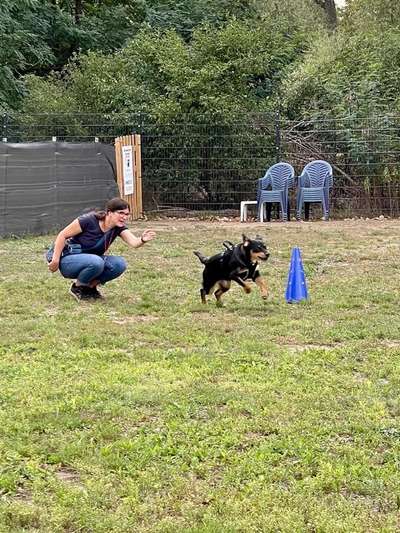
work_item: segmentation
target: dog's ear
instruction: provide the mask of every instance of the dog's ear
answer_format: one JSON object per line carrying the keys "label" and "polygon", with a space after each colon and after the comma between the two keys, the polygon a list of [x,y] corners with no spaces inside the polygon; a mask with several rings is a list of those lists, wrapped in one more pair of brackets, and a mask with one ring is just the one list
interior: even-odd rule
{"label": "dog's ear", "polygon": [[243,242],[243,244],[246,248],[250,243],[250,239],[244,234],[242,234]]}

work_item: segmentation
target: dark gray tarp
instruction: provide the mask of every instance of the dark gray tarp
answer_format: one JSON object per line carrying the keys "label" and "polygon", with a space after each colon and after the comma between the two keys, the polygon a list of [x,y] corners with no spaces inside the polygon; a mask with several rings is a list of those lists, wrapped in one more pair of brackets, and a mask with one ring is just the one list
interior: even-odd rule
{"label": "dark gray tarp", "polygon": [[116,182],[114,146],[98,143],[80,143],[44,142],[42,143],[0,143],[0,236],[46,233],[62,227],[86,210],[96,207],[102,208],[107,200],[118,195]]}

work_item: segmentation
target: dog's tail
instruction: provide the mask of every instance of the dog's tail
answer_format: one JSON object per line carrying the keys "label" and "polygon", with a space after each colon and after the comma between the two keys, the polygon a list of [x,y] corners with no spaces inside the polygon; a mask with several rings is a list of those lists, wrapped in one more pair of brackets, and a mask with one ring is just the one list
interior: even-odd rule
{"label": "dog's tail", "polygon": [[194,251],[193,253],[197,256],[201,263],[205,265],[208,263],[209,258],[205,256],[199,251]]}

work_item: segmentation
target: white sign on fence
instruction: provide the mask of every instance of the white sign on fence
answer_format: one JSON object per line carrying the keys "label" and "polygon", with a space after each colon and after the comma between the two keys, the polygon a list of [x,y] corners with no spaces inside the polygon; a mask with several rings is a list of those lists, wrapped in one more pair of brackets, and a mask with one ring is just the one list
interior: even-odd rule
{"label": "white sign on fence", "polygon": [[126,146],[122,146],[123,173],[124,195],[134,194],[134,167],[133,150],[131,144]]}

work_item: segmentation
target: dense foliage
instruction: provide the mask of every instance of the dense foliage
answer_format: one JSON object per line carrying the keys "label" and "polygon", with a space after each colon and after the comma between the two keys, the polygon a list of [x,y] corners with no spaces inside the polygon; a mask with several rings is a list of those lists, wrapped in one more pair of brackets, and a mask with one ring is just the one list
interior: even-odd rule
{"label": "dense foliage", "polygon": [[[310,26],[316,19],[322,28],[324,24],[323,12],[313,0],[289,1],[284,8],[274,0],[199,0],[194,3],[188,0],[104,0],[100,1],[70,0],[6,0],[0,8],[0,40],[8,44],[0,51],[0,104],[4,108],[31,108],[45,112],[50,110],[40,105],[50,99],[55,105],[52,111],[63,111],[65,98],[69,100],[77,92],[76,111],[82,106],[98,112],[125,110],[126,98],[103,99],[117,82],[120,93],[129,91],[129,107],[145,111],[152,97],[156,95],[155,110],[160,113],[162,108],[191,111],[191,101],[199,90],[212,93],[205,100],[215,99],[209,106],[203,102],[197,107],[200,112],[223,102],[225,93],[235,91],[237,108],[258,108],[261,100],[267,97],[266,105],[279,91],[279,80],[286,68],[307,46]],[[96,90],[82,94],[82,85],[94,75]],[[132,82],[140,84],[132,95]],[[179,86],[180,97],[173,88],[175,83]],[[223,109],[232,107],[230,103],[223,103]],[[54,102],[54,92],[62,98]],[[160,101],[157,96],[166,87]],[[28,97],[23,98],[28,85]],[[182,75],[187,93],[181,83]]]}
{"label": "dense foliage", "polygon": [[65,110],[65,101],[70,109],[109,113],[123,112],[132,113],[139,111],[151,114],[162,120],[184,115],[210,117],[217,113],[223,117],[234,116],[243,111],[268,110],[273,104],[285,66],[294,61],[304,47],[303,35],[296,31],[284,33],[262,23],[252,26],[234,21],[219,30],[207,27],[195,31],[190,45],[173,30],[161,34],[148,31],[140,32],[123,50],[111,56],[95,53],[90,53],[80,58],[79,63],[71,64],[62,81],[54,74],[52,80],[35,77],[26,80],[32,96],[26,101],[25,109],[31,111],[40,109],[44,113],[50,101],[58,100],[54,109]]}
{"label": "dense foliage", "polygon": [[335,32],[330,31],[333,22],[327,18],[333,2],[322,0],[291,0],[284,4],[275,0],[178,0],[5,0],[0,7],[0,38],[5,45],[0,48],[0,105],[5,109],[9,108],[43,112],[86,111],[103,113],[140,112],[153,114],[161,120],[182,115],[219,114],[228,118],[240,112],[266,110],[283,105],[289,116],[327,114],[334,116],[349,112],[398,108],[398,78],[400,41],[398,37],[400,6],[388,0],[349,0],[345,9],[340,11],[339,25]]}
{"label": "dense foliage", "polygon": [[284,3],[272,0],[115,0],[5,0],[0,5],[0,41],[5,44],[0,48],[0,108],[45,112],[86,111],[104,113],[151,113],[161,121],[184,115],[210,116],[217,112],[228,120],[239,113],[270,110],[281,105],[288,115],[328,116],[399,108],[400,41],[399,36],[400,5],[389,0],[348,0],[345,8],[339,12],[339,26],[332,32],[332,0],[290,0]]}
{"label": "dense foliage", "polygon": [[380,0],[367,1],[361,0],[353,0],[349,4],[344,16],[341,28],[328,38],[323,36],[316,40],[300,64],[293,69],[286,79],[285,103],[291,116],[303,115],[318,116],[340,116],[346,114],[366,115],[371,113],[400,112],[400,39],[399,35],[400,21],[400,6]]}

